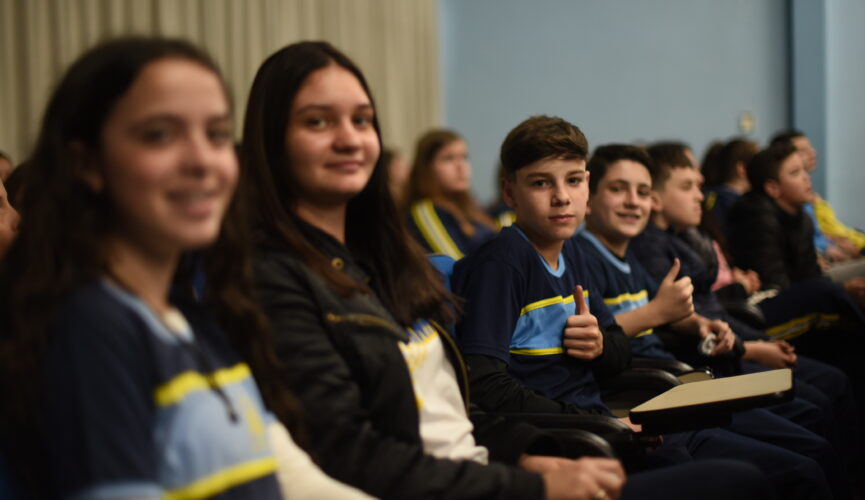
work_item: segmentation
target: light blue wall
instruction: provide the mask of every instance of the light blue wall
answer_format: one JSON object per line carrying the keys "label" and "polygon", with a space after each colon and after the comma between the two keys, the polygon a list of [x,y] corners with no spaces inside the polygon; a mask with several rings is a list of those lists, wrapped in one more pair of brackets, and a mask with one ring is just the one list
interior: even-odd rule
{"label": "light blue wall", "polygon": [[[791,68],[791,123],[793,127],[802,131],[807,135],[817,151],[818,165],[825,165],[827,142],[827,49],[826,2],[822,0],[791,0],[790,52]],[[826,193],[826,168],[818,168],[811,175],[813,186],[818,193]]]}
{"label": "light blue wall", "polygon": [[826,18],[827,22],[827,145],[824,164],[820,166],[826,170],[827,190],[823,193],[832,204],[841,220],[848,225],[865,228],[865,212],[862,201],[865,193],[865,115],[865,32],[862,25],[865,20],[865,3],[860,0],[827,0]]}
{"label": "light blue wall", "polygon": [[592,146],[613,141],[648,141],[678,137],[692,144],[699,157],[709,141],[737,134],[738,117],[741,111],[751,111],[757,119],[753,138],[763,143],[776,129],[788,126],[787,1],[778,0],[441,0],[441,53],[445,123],[467,137],[473,159],[475,193],[482,202],[494,198],[494,171],[500,141],[515,124],[534,113],[558,114],[583,128]]}

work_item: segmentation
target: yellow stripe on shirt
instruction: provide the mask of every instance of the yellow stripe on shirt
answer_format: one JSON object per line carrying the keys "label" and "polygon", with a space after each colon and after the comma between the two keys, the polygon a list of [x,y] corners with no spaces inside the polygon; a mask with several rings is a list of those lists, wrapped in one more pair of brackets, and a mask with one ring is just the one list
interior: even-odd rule
{"label": "yellow stripe on shirt", "polygon": [[540,356],[556,354],[560,354],[564,352],[562,347],[554,347],[552,348],[543,348],[533,349],[529,348],[523,349],[511,349],[509,352],[512,354],[530,355],[535,356]]}
{"label": "yellow stripe on shirt", "polygon": [[717,192],[711,191],[706,194],[706,198],[704,204],[705,210],[710,211],[713,209],[717,200]]}
{"label": "yellow stripe on shirt", "polygon": [[425,240],[434,252],[446,255],[456,260],[462,259],[463,255],[456,244],[450,236],[438,216],[436,212],[432,201],[427,199],[413,204],[410,211],[412,218]]}
{"label": "yellow stripe on shirt", "polygon": [[641,291],[636,293],[625,293],[620,295],[616,297],[604,298],[603,300],[606,305],[611,306],[617,305],[622,303],[628,301],[636,302],[642,299],[648,299],[648,293],[645,289]]}
{"label": "yellow stripe on shirt", "polygon": [[[574,297],[573,294],[565,297],[560,296],[552,297],[531,303],[523,307],[520,312],[520,316],[527,314],[529,312],[556,304],[567,304],[574,301]],[[583,290],[583,294],[584,298],[588,298],[589,294],[588,290]]]}
{"label": "yellow stripe on shirt", "polygon": [[815,326],[825,326],[840,320],[840,315],[836,314],[830,314],[812,313],[810,314],[792,319],[784,323],[767,328],[765,333],[774,339],[791,339],[799,336],[805,333]]}
{"label": "yellow stripe on shirt", "polygon": [[[192,371],[186,371],[157,387],[154,392],[154,398],[157,406],[165,406],[177,403],[191,393],[196,391],[209,389],[208,379],[206,375]],[[252,376],[247,364],[239,363],[233,367],[216,370],[211,376],[216,384],[220,387],[236,383]]]}
{"label": "yellow stripe on shirt", "polygon": [[233,466],[212,474],[180,488],[175,489],[165,492],[164,500],[193,500],[209,498],[239,485],[250,482],[273,473],[277,470],[276,458],[268,457]]}
{"label": "yellow stripe on shirt", "polygon": [[634,338],[637,338],[652,334],[653,332],[653,328],[649,328],[639,332],[635,335],[634,334]]}

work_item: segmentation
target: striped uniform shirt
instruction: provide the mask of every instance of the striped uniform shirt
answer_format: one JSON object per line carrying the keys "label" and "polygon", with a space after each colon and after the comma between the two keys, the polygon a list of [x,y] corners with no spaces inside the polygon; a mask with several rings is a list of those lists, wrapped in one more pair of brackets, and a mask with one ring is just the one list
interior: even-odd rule
{"label": "striped uniform shirt", "polygon": [[137,297],[105,281],[85,285],[74,292],[59,312],[52,326],[52,343],[49,350],[45,421],[51,479],[56,496],[83,499],[163,498],[168,499],[276,499],[281,497],[275,475],[276,463],[267,439],[266,426],[272,416],[266,412],[248,366],[234,353],[222,331],[201,308],[193,304],[178,306],[183,315],[169,328]]}
{"label": "striped uniform shirt", "polygon": [[[457,337],[464,353],[485,355],[500,359],[507,364],[509,373],[529,388],[549,398],[571,403],[588,410],[609,411],[603,403],[589,363],[567,356],[562,347],[563,331],[568,316],[574,315],[576,310],[573,294],[576,284],[586,285],[587,272],[580,251],[570,239],[566,241],[556,267],[552,269],[531,245],[517,225],[503,228],[497,237],[481,247],[477,252],[456,263],[452,280],[454,292],[465,299],[463,316],[457,328]],[[614,323],[613,317],[597,296],[588,294],[586,299],[591,313],[596,316],[601,328]]]}
{"label": "striped uniform shirt", "polygon": [[429,198],[413,203],[410,208],[409,227],[414,236],[428,252],[448,256],[455,260],[459,260],[465,255],[473,251],[483,243],[495,236],[495,232],[486,226],[477,222],[471,222],[476,233],[471,236],[464,234],[457,219],[449,212],[437,206]]}
{"label": "striped uniform shirt", "polygon": [[[628,249],[623,260],[607,249],[588,229],[583,229],[573,238],[586,257],[588,271],[597,292],[601,294],[603,301],[614,316],[634,310],[647,305],[657,291],[658,286]],[[662,343],[650,328],[630,337],[630,345],[633,356],[671,359],[672,355],[666,350]]]}

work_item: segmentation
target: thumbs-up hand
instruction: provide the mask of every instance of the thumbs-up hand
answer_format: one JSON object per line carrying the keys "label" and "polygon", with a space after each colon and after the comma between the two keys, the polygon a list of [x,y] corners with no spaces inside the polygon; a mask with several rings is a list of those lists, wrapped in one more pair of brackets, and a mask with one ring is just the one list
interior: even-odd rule
{"label": "thumbs-up hand", "polygon": [[690,316],[694,311],[692,295],[694,289],[690,277],[686,276],[676,280],[681,267],[680,260],[676,258],[667,274],[662,281],[654,297],[650,303],[655,310],[657,317],[661,320],[659,324],[671,323]]}
{"label": "thumbs-up hand", "polygon": [[603,353],[603,335],[598,326],[597,318],[590,313],[584,297],[582,287],[578,285],[574,291],[574,299],[576,307],[576,314],[568,317],[563,332],[563,345],[568,355],[578,359],[589,361],[598,357]]}

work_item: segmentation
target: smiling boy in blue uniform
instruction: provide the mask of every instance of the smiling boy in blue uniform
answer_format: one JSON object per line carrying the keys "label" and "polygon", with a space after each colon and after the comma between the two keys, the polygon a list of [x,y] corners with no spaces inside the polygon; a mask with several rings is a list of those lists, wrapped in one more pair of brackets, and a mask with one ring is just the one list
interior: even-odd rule
{"label": "smiling boy in blue uniform", "polygon": [[694,287],[689,276],[677,277],[680,265],[677,259],[659,284],[646,272],[628,249],[630,239],[638,235],[645,227],[651,212],[652,180],[647,165],[651,161],[644,151],[634,146],[613,144],[597,148],[587,168],[593,175],[589,184],[590,198],[588,203],[585,228],[578,233],[575,241],[589,259],[588,268],[593,284],[617,322],[629,337],[632,355],[656,358],[672,358],[671,354],[654,332],[654,328],[665,325],[682,334],[691,336],[696,347],[696,339],[714,335],[717,340],[713,355],[729,352],[735,339],[728,325],[722,321],[709,319],[695,313],[692,296]]}
{"label": "smiling boy in blue uniform", "polygon": [[[465,298],[463,319],[457,327],[457,336],[470,367],[469,376],[475,402],[490,411],[561,412],[610,414],[601,400],[595,376],[601,372],[622,370],[629,356],[626,339],[598,295],[591,292],[585,260],[572,238],[585,213],[589,175],[586,170],[587,142],[579,129],[562,119],[540,116],[526,120],[509,133],[502,146],[501,159],[506,173],[502,184],[506,201],[516,210],[517,222],[455,265],[452,284],[455,293]],[[813,459],[717,428],[669,435],[655,454],[691,459],[734,457],[753,463],[763,470],[785,497],[814,498],[831,497],[822,471]],[[590,289],[587,298],[581,285]]]}

